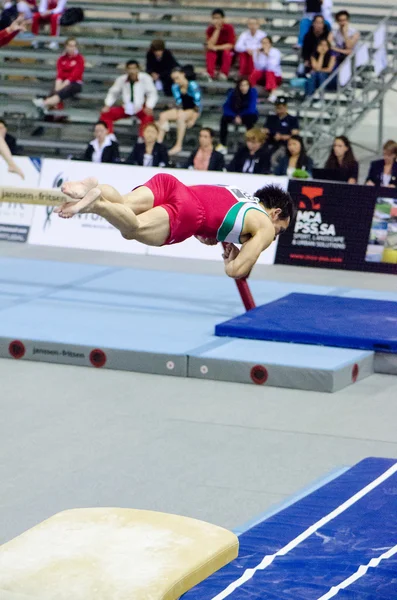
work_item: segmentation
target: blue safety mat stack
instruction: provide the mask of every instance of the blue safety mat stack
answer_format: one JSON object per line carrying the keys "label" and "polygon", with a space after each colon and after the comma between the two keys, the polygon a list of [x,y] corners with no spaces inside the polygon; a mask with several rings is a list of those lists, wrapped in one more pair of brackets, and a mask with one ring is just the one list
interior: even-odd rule
{"label": "blue safety mat stack", "polygon": [[376,458],[367,458],[338,477],[299,501],[248,530],[240,536],[240,551],[237,559],[183,596],[184,600],[282,600],[327,600],[334,597],[345,600],[395,600],[397,595],[397,463],[394,459]]}
{"label": "blue safety mat stack", "polygon": [[315,294],[293,293],[217,325],[215,329],[215,335],[250,339],[312,344],[369,350],[379,352],[397,353],[397,302],[338,296],[322,296]]}

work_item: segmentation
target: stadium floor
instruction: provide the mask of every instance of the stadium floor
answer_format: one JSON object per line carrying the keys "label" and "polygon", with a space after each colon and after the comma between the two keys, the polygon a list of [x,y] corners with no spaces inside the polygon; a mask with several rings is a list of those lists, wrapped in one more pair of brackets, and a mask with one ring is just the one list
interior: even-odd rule
{"label": "stadium floor", "polygon": [[[284,501],[326,474],[370,456],[397,457],[397,436],[394,428],[397,415],[397,377],[375,375],[332,395],[319,393],[159,376],[40,363],[0,360],[0,431],[0,478],[3,484],[0,499],[0,544],[58,511],[77,506],[117,506],[152,509],[200,518],[232,529]],[[392,276],[294,268],[279,266],[265,267],[259,266],[253,276],[277,280],[393,291],[396,281]],[[1,255],[162,269],[170,269],[171,262],[166,259],[34,247],[2,243],[0,247]],[[172,269],[191,272],[220,273],[223,266],[172,259]]]}

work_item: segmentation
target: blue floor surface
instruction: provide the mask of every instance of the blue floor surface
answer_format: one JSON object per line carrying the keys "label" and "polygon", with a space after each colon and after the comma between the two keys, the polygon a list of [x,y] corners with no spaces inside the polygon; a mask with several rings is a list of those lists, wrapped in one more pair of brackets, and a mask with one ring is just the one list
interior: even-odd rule
{"label": "blue floor surface", "polygon": [[397,462],[391,459],[368,458],[288,507],[251,527],[239,536],[240,546],[238,558],[183,596],[183,600],[244,600],[248,598],[255,600],[327,600],[331,598],[355,600],[391,600],[397,597],[397,544],[395,523],[397,474]]}
{"label": "blue floor surface", "polygon": [[[227,340],[218,339],[213,335],[216,324],[241,314],[244,310],[233,280],[225,276],[194,275],[181,273],[58,262],[4,258],[0,262],[0,337],[4,340],[27,340],[50,343],[185,356],[196,354],[206,348],[221,347]],[[293,292],[324,295],[354,294],[355,290],[340,288],[253,280],[250,285],[257,304],[266,304]],[[263,353],[257,353],[255,343],[244,346],[243,352],[249,361],[263,360]],[[345,362],[341,352],[340,363]],[[324,358],[324,367],[328,362],[328,358]],[[358,290],[361,298],[365,292]]]}

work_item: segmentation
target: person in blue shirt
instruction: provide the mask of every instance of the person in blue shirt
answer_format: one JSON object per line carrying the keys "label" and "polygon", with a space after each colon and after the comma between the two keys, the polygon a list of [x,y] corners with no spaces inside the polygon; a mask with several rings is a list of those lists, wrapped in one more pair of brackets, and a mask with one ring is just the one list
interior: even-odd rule
{"label": "person in blue shirt", "polygon": [[250,85],[248,78],[242,77],[238,82],[235,88],[229,91],[225,102],[223,105],[223,113],[220,124],[220,144],[217,148],[218,151],[225,152],[226,148],[228,132],[228,125],[232,123],[245,126],[247,130],[251,129],[258,119],[258,115],[257,104],[258,94],[256,89]]}
{"label": "person in blue shirt", "polygon": [[180,67],[177,67],[172,70],[171,76],[173,81],[172,92],[175,102],[175,107],[160,113],[158,125],[160,130],[157,142],[162,143],[166,133],[170,130],[169,121],[176,121],[177,125],[177,137],[175,145],[169,151],[170,156],[177,154],[181,151],[186,130],[192,128],[196,122],[201,112],[201,92],[197,82],[190,78],[192,76]]}

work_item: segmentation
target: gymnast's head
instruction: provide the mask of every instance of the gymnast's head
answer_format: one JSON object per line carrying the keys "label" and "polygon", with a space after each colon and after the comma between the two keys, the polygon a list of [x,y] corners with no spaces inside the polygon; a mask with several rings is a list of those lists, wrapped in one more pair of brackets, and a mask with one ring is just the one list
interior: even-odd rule
{"label": "gymnast's head", "polygon": [[272,222],[275,229],[275,236],[279,235],[286,231],[294,217],[295,213],[295,206],[290,194],[279,187],[275,185],[268,185],[256,191],[255,196],[257,198],[268,214]]}

